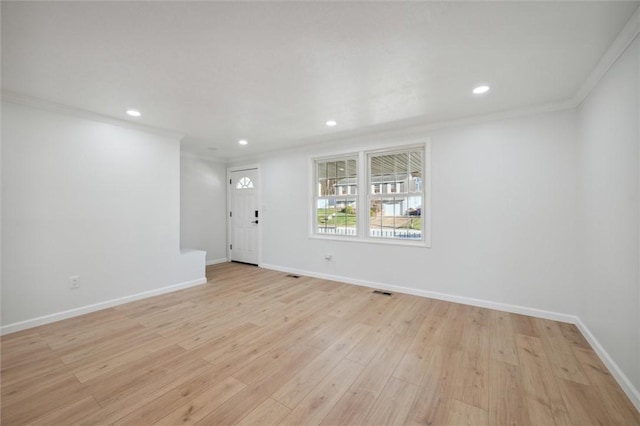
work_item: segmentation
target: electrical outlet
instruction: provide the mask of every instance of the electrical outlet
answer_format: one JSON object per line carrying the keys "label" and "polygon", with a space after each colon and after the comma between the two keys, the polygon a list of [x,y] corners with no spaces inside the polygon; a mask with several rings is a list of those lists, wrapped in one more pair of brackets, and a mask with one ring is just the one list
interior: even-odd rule
{"label": "electrical outlet", "polygon": [[69,277],[69,288],[72,289],[76,289],[80,287],[80,277],[78,276],[73,276]]}

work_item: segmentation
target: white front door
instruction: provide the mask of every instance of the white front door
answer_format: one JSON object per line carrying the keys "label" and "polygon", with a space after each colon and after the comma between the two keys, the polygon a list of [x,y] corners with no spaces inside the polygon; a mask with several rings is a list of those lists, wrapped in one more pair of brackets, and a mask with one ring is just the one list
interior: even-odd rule
{"label": "white front door", "polygon": [[259,186],[257,169],[250,169],[230,172],[230,206],[229,219],[230,239],[229,244],[230,260],[258,265],[258,229],[260,221],[258,202],[258,194]]}

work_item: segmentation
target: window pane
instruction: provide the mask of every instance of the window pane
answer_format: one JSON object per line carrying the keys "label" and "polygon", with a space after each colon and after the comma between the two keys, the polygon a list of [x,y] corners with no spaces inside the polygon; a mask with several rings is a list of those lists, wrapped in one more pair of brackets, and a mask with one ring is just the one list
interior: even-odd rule
{"label": "window pane", "polygon": [[389,194],[413,192],[422,192],[422,151],[414,151],[412,152],[391,154],[385,155],[377,155],[371,157],[371,181],[370,194]]}
{"label": "window pane", "polygon": [[336,179],[320,179],[318,183],[318,195],[323,196],[336,195]]}
{"label": "window pane", "polygon": [[410,163],[408,168],[408,172],[415,177],[422,177],[423,163],[422,158],[422,154],[421,150],[416,152],[410,152]]}
{"label": "window pane", "polygon": [[330,197],[317,200],[317,230],[319,233],[326,234],[349,235],[354,236],[357,234],[357,222],[356,199],[338,199]]}
{"label": "window pane", "polygon": [[346,177],[338,179],[336,186],[336,195],[357,195],[357,179],[352,177]]}
{"label": "window pane", "polygon": [[356,199],[347,199],[345,200],[341,200],[336,203],[336,212],[334,218],[336,229],[336,233],[342,235],[356,235],[356,217],[357,213],[356,208]]}
{"label": "window pane", "polygon": [[324,198],[317,200],[316,214],[317,220],[317,231],[320,233],[333,233],[327,231],[331,229],[330,220],[335,209],[329,204],[329,199]]}
{"label": "window pane", "polygon": [[317,196],[346,195],[357,195],[357,163],[355,159],[342,159],[344,160],[316,161],[316,170],[318,182],[317,185]]}
{"label": "window pane", "polygon": [[350,177],[355,178],[357,175],[356,159],[350,159],[348,160],[347,161],[347,176]]}
{"label": "window pane", "polygon": [[370,202],[370,236],[381,238],[395,238],[418,239],[422,238],[422,215],[421,196],[403,197],[394,197],[385,196],[381,197],[372,198]]}

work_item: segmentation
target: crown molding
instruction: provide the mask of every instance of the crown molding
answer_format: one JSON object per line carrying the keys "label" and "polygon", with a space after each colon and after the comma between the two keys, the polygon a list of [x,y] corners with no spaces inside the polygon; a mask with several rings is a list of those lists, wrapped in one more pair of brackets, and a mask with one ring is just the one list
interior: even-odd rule
{"label": "crown molding", "polygon": [[227,157],[219,157],[215,158],[210,156],[200,155],[196,153],[182,149],[180,150],[180,156],[185,158],[213,163],[223,165],[227,165]]}
{"label": "crown molding", "polygon": [[185,136],[184,134],[173,130],[165,129],[120,119],[87,110],[58,103],[37,98],[14,92],[5,90],[0,90],[0,100],[12,103],[72,116],[119,127],[131,129],[180,140]]}
{"label": "crown molding", "polygon": [[638,7],[635,12],[623,28],[614,41],[607,50],[596,66],[582,84],[572,99],[575,107],[579,107],[607,72],[633,41],[640,32],[640,7]]}

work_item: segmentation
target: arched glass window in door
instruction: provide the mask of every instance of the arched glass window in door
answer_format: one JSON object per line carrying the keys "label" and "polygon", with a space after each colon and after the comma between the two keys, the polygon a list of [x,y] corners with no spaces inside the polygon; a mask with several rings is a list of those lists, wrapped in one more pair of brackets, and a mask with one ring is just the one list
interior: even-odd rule
{"label": "arched glass window in door", "polygon": [[245,177],[240,178],[236,186],[237,189],[247,189],[252,188],[254,187],[253,183],[250,178],[245,176]]}

